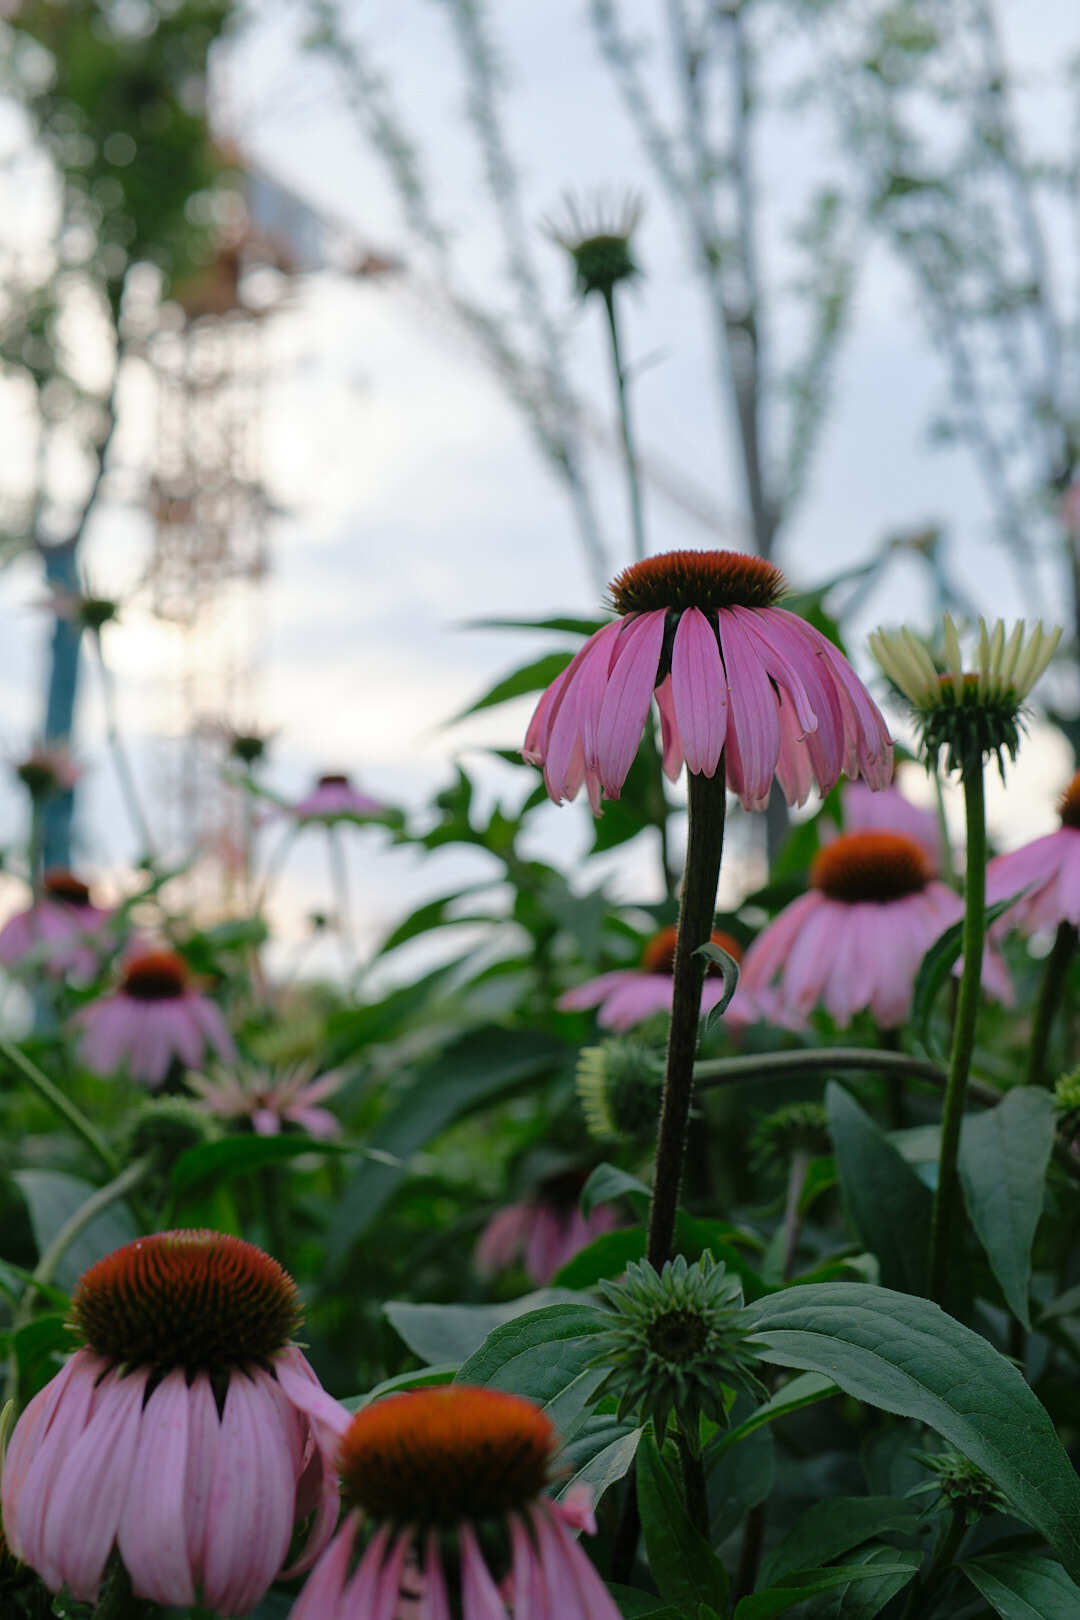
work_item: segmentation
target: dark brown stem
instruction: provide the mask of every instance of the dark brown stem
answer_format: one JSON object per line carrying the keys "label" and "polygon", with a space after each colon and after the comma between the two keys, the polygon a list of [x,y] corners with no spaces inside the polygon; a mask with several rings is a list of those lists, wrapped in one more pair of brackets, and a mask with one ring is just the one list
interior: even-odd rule
{"label": "dark brown stem", "polygon": [[656,1153],[647,1250],[648,1261],[659,1271],[671,1255],[692,1099],[702,991],[707,963],[699,950],[711,937],[722,852],[726,799],[725,764],[722,758],[713,778],[689,772],[689,830],[673,976],[673,1001],[664,1087]]}

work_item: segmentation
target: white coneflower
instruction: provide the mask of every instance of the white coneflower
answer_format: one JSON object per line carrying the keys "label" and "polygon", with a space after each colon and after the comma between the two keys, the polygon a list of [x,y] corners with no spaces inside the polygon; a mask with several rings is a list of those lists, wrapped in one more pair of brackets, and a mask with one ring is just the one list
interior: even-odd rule
{"label": "white coneflower", "polygon": [[1024,701],[1048,665],[1062,633],[1060,627],[1046,629],[1040,620],[1027,637],[1024,620],[1018,621],[1007,635],[1003,620],[996,621],[991,629],[981,617],[972,667],[965,667],[959,636],[951,615],[944,615],[942,636],[943,656],[940,668],[925,643],[906,627],[896,631],[877,630],[869,637],[871,649],[881,668],[913,708],[928,753],[933,759],[945,748],[947,769],[963,769],[966,764],[996,756],[1001,767],[1003,753],[1016,757]]}

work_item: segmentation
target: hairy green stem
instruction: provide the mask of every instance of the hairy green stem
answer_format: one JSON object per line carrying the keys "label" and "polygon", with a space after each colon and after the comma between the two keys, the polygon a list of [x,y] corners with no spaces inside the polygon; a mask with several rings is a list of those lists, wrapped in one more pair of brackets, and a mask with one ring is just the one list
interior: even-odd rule
{"label": "hairy green stem", "polygon": [[963,961],[944,1104],[937,1184],[933,1205],[928,1266],[929,1297],[941,1304],[946,1290],[949,1241],[957,1203],[957,1159],[981,990],[982,961],[985,937],[985,881],[987,856],[983,767],[981,759],[964,770],[966,833],[965,912],[963,927]]}
{"label": "hairy green stem", "polygon": [[56,1112],[60,1114],[91,1149],[111,1175],[119,1173],[119,1162],[105,1141],[77,1106],[65,1095],[63,1091],[12,1043],[0,1036],[0,1054]]}
{"label": "hairy green stem", "polygon": [[673,974],[672,1011],[655,1163],[646,1258],[659,1271],[670,1257],[685,1156],[706,960],[698,951],[711,937],[722,852],[726,801],[725,763],[723,757],[713,778],[688,772],[689,810],[688,839]]}
{"label": "hairy green stem", "polygon": [[796,1149],[792,1154],[789,1171],[784,1223],[784,1252],[782,1278],[787,1283],[793,1274],[802,1222],[800,1207],[801,1200],[811,1159],[810,1154],[804,1149]]}
{"label": "hairy green stem", "polygon": [[640,561],[646,556],[643,511],[637,456],[634,445],[626,377],[621,354],[621,348],[613,287],[608,287],[602,292],[607,315],[628,491],[635,560]]}
{"label": "hairy green stem", "polygon": [[1077,928],[1064,920],[1059,924],[1052,949],[1047,959],[1034,1018],[1024,1082],[1029,1085],[1042,1085],[1046,1083],[1046,1065],[1051,1031],[1062,998],[1069,967],[1077,942]]}
{"label": "hairy green stem", "polygon": [[[695,1065],[695,1076],[698,1089],[707,1090],[749,1079],[776,1077],[850,1070],[887,1075],[900,1074],[929,1081],[943,1087],[947,1078],[945,1071],[931,1061],[874,1048],[811,1048],[731,1058],[702,1060]],[[991,1103],[1000,1101],[1000,1092],[983,1086],[986,1102]]]}

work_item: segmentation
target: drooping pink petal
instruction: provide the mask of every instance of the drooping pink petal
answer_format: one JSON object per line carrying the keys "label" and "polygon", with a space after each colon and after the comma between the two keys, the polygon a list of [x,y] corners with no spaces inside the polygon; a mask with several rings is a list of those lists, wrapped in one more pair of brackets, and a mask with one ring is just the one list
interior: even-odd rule
{"label": "drooping pink petal", "polygon": [[208,1375],[201,1371],[194,1378],[188,1390],[188,1426],[186,1460],[183,1483],[184,1499],[183,1519],[188,1562],[197,1581],[201,1581],[205,1559],[208,1518],[211,1506],[211,1490],[217,1466],[217,1453],[220,1440],[220,1422],[214,1396]]}
{"label": "drooping pink petal", "polygon": [[553,1603],[552,1612],[571,1620],[620,1620],[619,1611],[588,1557],[571,1534],[563,1519],[551,1509],[551,1503],[542,1500],[532,1511],[531,1517],[537,1536],[544,1574]]}
{"label": "drooping pink petal", "polygon": [[475,1246],[473,1258],[477,1270],[484,1276],[493,1276],[506,1269],[515,1262],[522,1251],[532,1218],[532,1207],[523,1201],[503,1207],[489,1220]]}
{"label": "drooping pink petal", "polygon": [[203,1574],[205,1605],[227,1616],[242,1615],[259,1601],[283,1566],[291,1537],[296,1489],[286,1439],[276,1407],[255,1377],[232,1372],[227,1388],[208,1513]]}
{"label": "drooping pink petal", "polygon": [[163,1605],[187,1606],[196,1600],[185,1525],[185,1507],[190,1403],[185,1372],[176,1369],[167,1374],[146,1403],[130,1473],[130,1481],[117,1531],[118,1545],[136,1595]]}
{"label": "drooping pink petal", "polygon": [[753,996],[768,986],[784,964],[792,944],[808,916],[822,905],[822,896],[814,890],[800,896],[788,906],[759,934],[748,948],[741,965],[740,988]]}
{"label": "drooping pink petal", "polygon": [[597,769],[605,792],[610,798],[618,798],[641,739],[654,689],[665,628],[665,612],[657,610],[644,613],[627,622],[621,652],[609,675],[599,716]]}
{"label": "drooping pink petal", "polygon": [[208,1043],[222,1061],[227,1063],[235,1061],[237,1055],[234,1041],[221,1010],[208,997],[197,995],[191,998],[195,1004],[191,1009]]}
{"label": "drooping pink petal", "polygon": [[435,1532],[429,1532],[426,1542],[422,1589],[416,1620],[453,1620],[443,1571],[438,1537]]}
{"label": "drooping pink petal", "polygon": [[730,784],[746,809],[761,809],[767,804],[780,751],[780,736],[777,696],[755,647],[740,621],[730,609],[722,609],[718,615],[721,650],[727,675],[729,698],[728,734]]}
{"label": "drooping pink petal", "polygon": [[680,742],[688,770],[712,778],[715,774],[726,737],[728,720],[727,674],[721,658],[715,630],[704,614],[695,607],[682,612],[675,632],[671,664],[672,695]]}
{"label": "drooping pink petal", "polygon": [[621,621],[617,620],[606,626],[592,639],[592,644],[575,677],[578,700],[578,722],[586,766],[593,770],[597,769],[599,746],[598,726],[606,687],[625,626]]}
{"label": "drooping pink petal", "polygon": [[291,1612],[290,1620],[336,1620],[342,1613],[343,1592],[348,1575],[353,1546],[359,1523],[359,1514],[354,1510],[345,1519],[340,1530],[307,1580],[299,1597]]}
{"label": "drooping pink petal", "polygon": [[628,976],[605,999],[596,1021],[601,1027],[623,1032],[640,1024],[658,1012],[670,1011],[672,1005],[673,983],[671,975],[638,972]]}
{"label": "drooping pink petal", "polygon": [[17,1556],[36,1570],[51,1589],[58,1592],[63,1581],[54,1550],[47,1545],[42,1531],[54,1486],[88,1421],[97,1381],[107,1370],[106,1362],[80,1349],[52,1383],[37,1395],[14,1429],[3,1472],[3,1507],[5,1531],[10,1545]]}
{"label": "drooping pink petal", "polygon": [[629,978],[638,977],[635,969],[617,969],[595,977],[565,992],[556,1003],[558,1009],[564,1011],[581,1011],[599,1005],[611,991],[617,988]]}
{"label": "drooping pink petal", "polygon": [[683,764],[683,753],[675,712],[670,673],[655,689],[654,695],[661,719],[662,755],[662,769],[670,781],[677,780]]}
{"label": "drooping pink petal", "polygon": [[459,1532],[461,1556],[462,1620],[506,1620],[506,1608],[491,1576],[473,1532],[467,1523],[462,1523]]}

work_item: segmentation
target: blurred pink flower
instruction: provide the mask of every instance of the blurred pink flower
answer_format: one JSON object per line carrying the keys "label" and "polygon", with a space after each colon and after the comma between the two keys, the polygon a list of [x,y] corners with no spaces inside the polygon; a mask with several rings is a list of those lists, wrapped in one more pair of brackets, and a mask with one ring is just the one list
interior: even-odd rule
{"label": "blurred pink flower", "polygon": [[[451,1620],[502,1620],[511,1614],[536,1620],[619,1620],[619,1611],[572,1531],[596,1529],[587,1488],[572,1489],[560,1503],[546,1495],[557,1438],[548,1419],[531,1401],[497,1390],[457,1384],[388,1396],[357,1411],[344,1435],[340,1455],[343,1495],[349,1510],[337,1535],[314,1570],[292,1612],[291,1620]],[[493,1546],[505,1547],[507,1572],[498,1583],[489,1566]]]}
{"label": "blurred pink flower", "polygon": [[124,1066],[131,1077],[156,1088],[165,1080],[174,1057],[190,1069],[202,1064],[208,1046],[224,1061],[235,1061],[236,1051],[222,1013],[210,999],[192,987],[189,970],[182,958],[169,950],[143,952],[129,960],[118,988],[107,996],[94,1000],[77,1014],[73,1022],[82,1029],[79,1057],[92,1071],[107,1076]]}
{"label": "blurred pink flower", "polygon": [[804,803],[815,780],[826,793],[844,771],[883,788],[891,778],[892,746],[884,721],[868,692],[837,648],[803,619],[775,605],[786,586],[781,573],[769,563],[744,553],[680,551],[647,558],[623,571],[611,585],[613,604],[620,617],[593,634],[542,696],[530,723],[522,757],[543,767],[548,793],[557,801],[575,797],[584,782],[595,813],[603,795],[617,799],[639,746],[654,694],[662,722],[664,770],[674,780],[685,761],[690,772],[712,777],[726,748],[727,781],[746,809],[764,809],[775,776],[790,803]]}
{"label": "blurred pink flower", "polygon": [[875,791],[862,782],[846,782],[841,789],[844,832],[878,830],[899,832],[912,839],[922,848],[930,860],[935,874],[942,869],[942,837],[939,819],[934,812],[916,806],[894,785]]}
{"label": "blurred pink flower", "polygon": [[200,1095],[202,1106],[216,1117],[225,1120],[248,1119],[257,1135],[278,1135],[286,1124],[293,1124],[317,1139],[329,1139],[341,1133],[340,1121],[329,1110],[317,1105],[340,1089],[344,1076],[338,1072],[331,1072],[314,1079],[314,1065],[299,1064],[277,1073],[239,1069],[229,1074],[218,1071],[209,1076],[199,1074],[187,1076],[187,1084]]}
{"label": "blurred pink flower", "polygon": [[57,742],[39,743],[33,745],[28,755],[14,764],[14,773],[34,800],[41,801],[70,791],[75,785],[82,773],[65,744]]}
{"label": "blurred pink flower", "polygon": [[289,806],[291,813],[303,821],[331,822],[382,815],[386,809],[385,804],[355,789],[348,776],[340,773],[321,776],[312,790],[304,797]]}
{"label": "blurred pink flower", "polygon": [[304,1552],[288,1573],[298,1573],[314,1562],[332,1534],[340,1510],[333,1456],[349,1415],[324,1392],[301,1351],[289,1341],[300,1320],[295,1286],[275,1260],[240,1239],[206,1231],[177,1231],[146,1236],[112,1253],[83,1273],[72,1301],[72,1320],[87,1342],[26,1407],[10,1438],[2,1480],[3,1524],[12,1551],[52,1589],[94,1604],[111,1551],[116,1547],[137,1596],[171,1608],[199,1603],[227,1617],[247,1614],[281,1572],[295,1528],[313,1514]]}
{"label": "blurred pink flower", "polygon": [[611,1205],[597,1204],[587,1217],[580,1212],[579,1195],[588,1175],[577,1170],[547,1178],[530,1198],[500,1209],[490,1220],[479,1237],[474,1253],[474,1265],[483,1276],[493,1276],[520,1261],[528,1277],[539,1286],[545,1286],[571,1259],[595,1239],[617,1226],[617,1213]]}
{"label": "blurred pink flower", "polygon": [[[598,1006],[597,1022],[601,1027],[623,1032],[645,1021],[658,1012],[671,1010],[673,991],[673,967],[678,929],[673,925],[660,931],[647,942],[639,967],[610,971],[565,992],[556,1003],[560,1010],[577,1011]],[[725,1028],[742,1028],[755,1019],[756,1012],[738,986],[723,1016]],[[710,963],[703,986],[701,1008],[703,1014],[711,1010],[724,995],[724,980]],[[730,935],[714,929],[711,940],[739,962],[742,956],[742,946]]]}
{"label": "blurred pink flower", "polygon": [[[751,999],[772,994],[786,1018],[804,1023],[819,1000],[836,1023],[844,1028],[858,1011],[868,1008],[883,1028],[898,1028],[909,1014],[916,975],[923,957],[937,936],[963,916],[963,902],[957,894],[932,876],[929,859],[917,842],[897,832],[862,831],[843,835],[819,850],[811,872],[812,890],[787,906],[747,949],[740,985]],[[1013,990],[1003,960],[988,948],[983,961],[983,986],[994,998],[1011,1004]]]}
{"label": "blurred pink flower", "polygon": [[1060,828],[1013,851],[992,858],[987,868],[987,900],[990,905],[1028,889],[994,926],[996,936],[1015,926],[1028,933],[1043,929],[1056,929],[1062,922],[1080,927],[1080,770],[1059,799]]}
{"label": "blurred pink flower", "polygon": [[66,870],[55,868],[46,871],[43,877],[41,898],[26,909],[13,915],[0,931],[0,963],[7,967],[39,968],[50,974],[84,983],[95,977],[101,958],[98,937],[114,917],[112,911],[91,904],[89,888]]}

